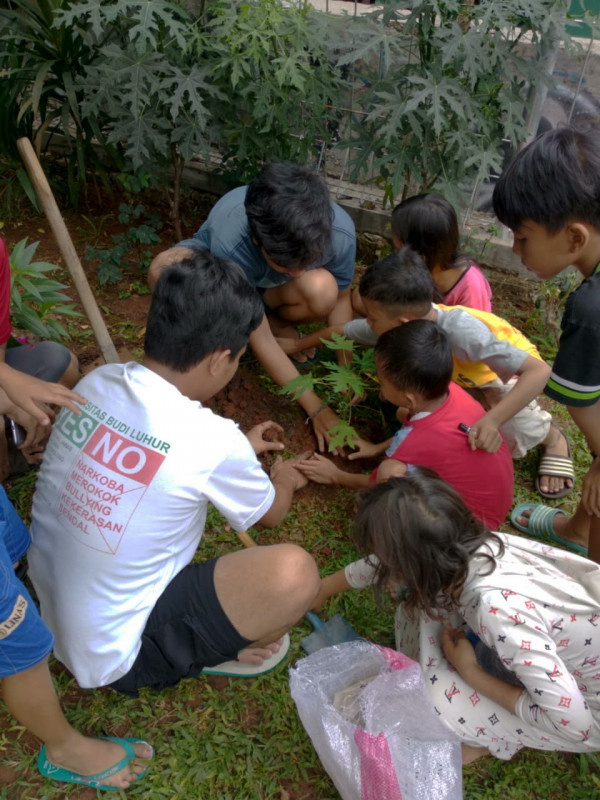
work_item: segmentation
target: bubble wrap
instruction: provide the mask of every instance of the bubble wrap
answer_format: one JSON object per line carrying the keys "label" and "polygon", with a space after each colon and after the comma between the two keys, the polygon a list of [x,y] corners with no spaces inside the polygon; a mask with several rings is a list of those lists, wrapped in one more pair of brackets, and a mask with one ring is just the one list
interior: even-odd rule
{"label": "bubble wrap", "polygon": [[[429,697],[420,666],[400,653],[363,641],[354,641],[322,649],[299,661],[296,667],[290,669],[290,689],[303,725],[309,735],[323,765],[344,800],[460,800],[462,793],[461,749],[459,741],[440,721]],[[365,680],[365,686],[358,691],[353,714],[346,709],[343,716],[334,705],[335,694]],[[363,726],[356,725],[346,717],[363,720]]]}

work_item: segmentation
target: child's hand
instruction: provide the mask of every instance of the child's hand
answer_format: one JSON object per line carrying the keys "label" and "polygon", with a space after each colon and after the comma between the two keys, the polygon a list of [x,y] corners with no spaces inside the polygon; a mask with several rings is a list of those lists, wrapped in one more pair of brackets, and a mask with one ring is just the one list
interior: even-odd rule
{"label": "child's hand", "polygon": [[[329,441],[329,430],[340,422],[339,418],[335,412],[330,408],[325,405],[311,420],[313,426],[313,430],[317,440],[318,450],[322,452],[327,449],[327,445]],[[332,454],[335,455],[342,455],[341,448],[336,448]]]}
{"label": "child's hand", "polygon": [[472,450],[481,449],[491,453],[496,453],[502,444],[502,438],[497,425],[493,421],[487,420],[488,414],[472,425],[468,437],[470,446]]}
{"label": "child's hand", "polygon": [[442,633],[442,646],[445,657],[461,676],[466,679],[465,675],[472,668],[478,666],[474,648],[468,639],[465,632],[454,628],[449,623],[444,626]]}
{"label": "child's hand", "polygon": [[304,488],[308,483],[308,479],[298,468],[299,460],[305,457],[306,453],[298,458],[284,460],[278,455],[270,469],[270,477],[272,482],[289,479],[292,485],[294,491]]}
{"label": "child's hand", "polygon": [[[4,413],[24,428],[26,432],[26,436],[25,440],[19,449],[40,449],[40,445],[45,445],[49,437],[51,430],[49,426],[41,424],[37,419],[26,413],[21,408],[10,403],[6,397],[6,403],[0,406]],[[52,424],[55,418],[55,414],[50,408],[46,407],[46,412]]]}
{"label": "child's hand", "polygon": [[361,394],[355,393],[352,397],[349,404],[351,406],[355,406],[359,404],[365,400],[367,396],[367,395],[366,391]]}
{"label": "child's hand", "polygon": [[365,458],[370,458],[378,456],[382,452],[380,444],[375,444],[361,438],[359,438],[354,441],[353,450],[347,457],[349,461]]}
{"label": "child's hand", "polygon": [[77,415],[81,415],[81,409],[75,404],[85,405],[86,401],[82,396],[59,384],[47,382],[13,369],[5,364],[1,364],[0,384],[3,391],[0,391],[0,413],[7,413],[16,419],[16,415],[11,412],[11,403],[23,412],[31,416],[41,425],[50,425],[54,418],[53,413],[48,409],[47,405],[57,405],[67,407]]}
{"label": "child's hand", "polygon": [[331,461],[320,454],[314,453],[312,458],[298,462],[297,467],[307,478],[317,483],[327,485],[334,485],[338,482],[337,477],[340,471],[336,465]]}
{"label": "child's hand", "polygon": [[279,434],[283,434],[283,428],[275,422],[268,420],[253,427],[246,435],[257,455],[266,451],[283,450],[285,446],[282,442],[265,440],[263,435],[268,432],[272,432]]}

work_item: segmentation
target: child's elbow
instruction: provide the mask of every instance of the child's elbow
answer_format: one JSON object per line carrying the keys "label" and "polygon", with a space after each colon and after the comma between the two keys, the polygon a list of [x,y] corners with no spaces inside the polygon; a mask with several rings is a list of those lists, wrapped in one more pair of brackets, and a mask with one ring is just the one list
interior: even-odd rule
{"label": "child's elbow", "polygon": [[538,358],[532,356],[528,356],[521,368],[519,375],[526,373],[536,376],[540,381],[548,382],[547,381],[551,373],[551,366],[546,362]]}

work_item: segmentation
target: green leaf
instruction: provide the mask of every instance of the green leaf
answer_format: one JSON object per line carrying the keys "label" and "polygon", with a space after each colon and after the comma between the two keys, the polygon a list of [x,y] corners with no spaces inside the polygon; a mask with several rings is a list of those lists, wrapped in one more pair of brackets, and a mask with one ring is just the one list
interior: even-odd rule
{"label": "green leaf", "polygon": [[66,8],[60,8],[55,11],[55,18],[54,27],[60,27],[75,26],[82,17],[90,23],[92,32],[98,37],[102,35],[106,27],[116,21],[121,6],[124,10],[125,6],[118,3],[105,2],[105,0],[80,0]]}
{"label": "green leaf", "polygon": [[321,339],[321,342],[329,349],[339,351],[354,352],[354,342],[343,335],[341,335],[334,331],[331,334],[331,340]]}
{"label": "green leaf", "polygon": [[164,26],[169,38],[174,40],[175,47],[186,49],[185,25],[180,19],[185,13],[181,6],[159,0],[143,0],[143,2],[126,2],[133,23],[128,32],[130,40],[134,42],[139,53],[144,53],[157,48],[159,37]]}
{"label": "green leaf", "polygon": [[311,373],[309,371],[308,373],[302,374],[288,381],[285,386],[281,387],[280,392],[281,394],[290,395],[296,400],[304,391],[314,389],[316,382]]}
{"label": "green leaf", "polygon": [[342,394],[349,391],[355,394],[362,394],[364,390],[362,381],[349,367],[332,362],[324,362],[324,366],[328,368],[329,372],[325,378],[325,380],[337,393]]}
{"label": "green leaf", "polygon": [[330,437],[328,446],[328,450],[331,452],[337,448],[341,448],[348,447],[352,448],[359,437],[357,431],[350,425],[343,421],[341,421],[328,431]]}

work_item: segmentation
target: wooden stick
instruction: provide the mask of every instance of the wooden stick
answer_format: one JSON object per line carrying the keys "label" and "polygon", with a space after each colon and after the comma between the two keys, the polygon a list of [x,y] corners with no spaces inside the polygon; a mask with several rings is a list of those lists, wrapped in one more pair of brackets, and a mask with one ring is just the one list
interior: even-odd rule
{"label": "wooden stick", "polygon": [[73,281],[86,315],[89,321],[102,355],[107,363],[118,363],[120,360],[102,316],[74,246],[45,175],[31,143],[27,137],[16,140],[18,149],[41,203],[67,268]]}
{"label": "wooden stick", "polygon": [[241,543],[247,548],[254,547],[258,546],[254,540],[250,536],[246,531],[242,531],[237,533],[238,538]]}

